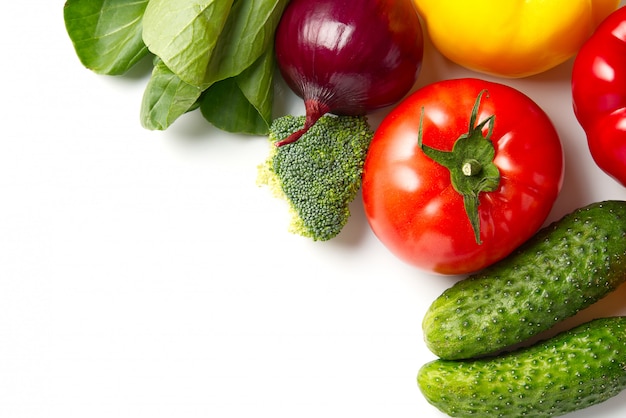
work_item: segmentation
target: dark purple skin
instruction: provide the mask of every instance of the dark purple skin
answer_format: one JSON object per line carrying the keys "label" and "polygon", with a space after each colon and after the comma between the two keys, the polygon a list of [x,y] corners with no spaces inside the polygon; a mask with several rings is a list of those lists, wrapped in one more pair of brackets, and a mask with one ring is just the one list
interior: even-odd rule
{"label": "dark purple skin", "polygon": [[276,144],[280,146],[295,141],[326,113],[357,116],[366,114],[374,110],[396,103],[406,95],[416,82],[421,66],[423,55],[423,34],[418,15],[411,0],[292,0],[287,7],[277,28],[275,43],[275,51],[279,69],[288,86],[305,101],[306,121],[304,128]]}

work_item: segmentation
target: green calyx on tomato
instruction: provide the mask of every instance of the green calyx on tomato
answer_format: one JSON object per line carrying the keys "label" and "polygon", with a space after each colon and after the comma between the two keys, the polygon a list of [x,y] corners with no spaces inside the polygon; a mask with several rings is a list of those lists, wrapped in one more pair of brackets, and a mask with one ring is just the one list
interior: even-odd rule
{"label": "green calyx on tomato", "polygon": [[[493,191],[497,190],[500,180],[500,171],[493,161],[495,156],[495,149],[491,139],[495,118],[494,114],[477,124],[478,112],[482,96],[487,90],[483,90],[478,95],[471,113],[468,132],[463,134],[455,141],[452,151],[442,151],[423,144],[422,139],[423,134],[422,130],[424,111],[423,107],[418,132],[418,145],[427,157],[450,170],[450,177],[452,186],[463,198],[464,207],[478,244],[482,243],[480,236],[480,220],[478,210],[480,193]],[[485,126],[489,126],[486,137],[483,133]]]}

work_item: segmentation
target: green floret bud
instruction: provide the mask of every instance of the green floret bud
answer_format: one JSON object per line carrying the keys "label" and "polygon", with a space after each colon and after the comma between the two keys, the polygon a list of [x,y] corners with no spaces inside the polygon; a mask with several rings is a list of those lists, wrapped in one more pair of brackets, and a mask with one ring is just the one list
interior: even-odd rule
{"label": "green floret bud", "polygon": [[361,185],[364,162],[373,134],[365,116],[337,116],[328,114],[322,117],[295,142],[281,146],[274,146],[278,142],[304,126],[305,116],[285,116],[274,120],[270,128],[270,152],[266,161],[259,166],[258,184],[269,186],[275,196],[285,199],[289,204],[291,220],[289,231],[317,241],[326,241],[336,236],[346,224],[350,216],[349,204],[354,200]]}

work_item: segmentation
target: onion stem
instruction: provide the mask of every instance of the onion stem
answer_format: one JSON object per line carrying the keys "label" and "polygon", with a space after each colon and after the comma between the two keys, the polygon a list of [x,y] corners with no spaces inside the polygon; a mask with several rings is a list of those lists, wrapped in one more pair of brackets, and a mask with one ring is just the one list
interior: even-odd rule
{"label": "onion stem", "polygon": [[295,142],[311,128],[320,118],[331,110],[328,105],[317,100],[309,99],[311,100],[305,100],[305,106],[306,118],[303,127],[282,140],[275,142],[275,146],[280,147]]}

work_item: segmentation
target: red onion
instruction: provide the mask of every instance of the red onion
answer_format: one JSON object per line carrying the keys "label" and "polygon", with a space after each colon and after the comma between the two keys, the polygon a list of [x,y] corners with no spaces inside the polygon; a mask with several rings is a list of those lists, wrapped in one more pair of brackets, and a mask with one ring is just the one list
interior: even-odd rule
{"label": "red onion", "polygon": [[421,66],[423,55],[423,34],[418,15],[411,0],[292,0],[286,8],[276,31],[275,48],[278,67],[288,86],[305,101],[306,122],[303,128],[276,144],[282,145],[296,141],[324,114],[360,116],[380,108],[394,104],[404,97],[416,82]]}

